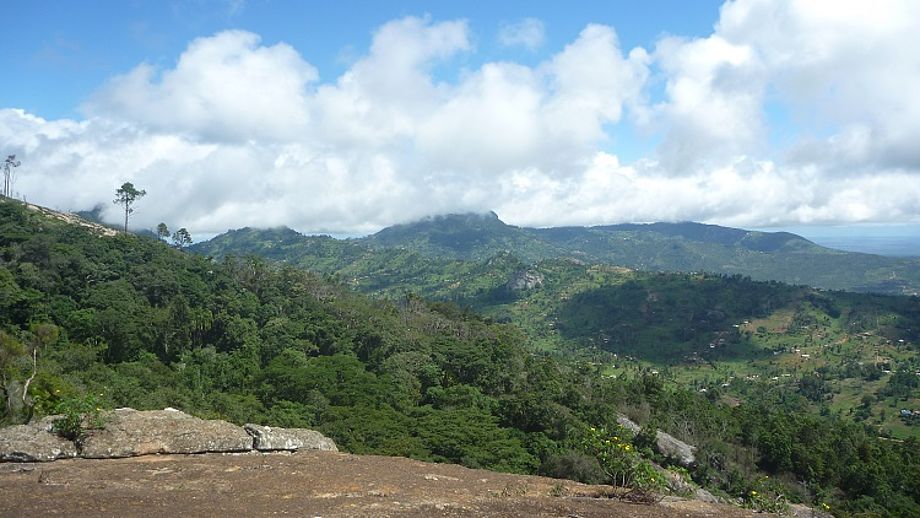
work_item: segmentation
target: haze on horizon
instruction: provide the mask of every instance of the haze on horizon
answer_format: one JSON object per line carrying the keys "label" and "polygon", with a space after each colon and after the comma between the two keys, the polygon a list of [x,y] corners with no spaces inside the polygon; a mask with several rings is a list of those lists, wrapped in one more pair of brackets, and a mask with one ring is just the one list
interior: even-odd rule
{"label": "haze on horizon", "polygon": [[300,231],[358,235],[433,214],[495,211],[508,223],[523,226],[599,225],[624,222],[697,221],[749,228],[802,227],[920,229],[920,59],[914,42],[920,30],[920,2],[888,0],[883,2],[738,0],[721,5],[661,1],[648,8],[583,2],[562,6],[512,3],[493,10],[451,2],[371,6],[354,3],[314,9],[300,2],[100,2],[87,14],[84,6],[14,1],[0,57],[5,75],[0,91],[0,153],[18,155],[16,192],[29,201],[71,211],[102,205],[112,222],[120,216],[111,202],[115,188],[128,180],[149,193],[138,205],[133,224],[148,229],[162,221],[201,236],[244,226],[289,226]]}

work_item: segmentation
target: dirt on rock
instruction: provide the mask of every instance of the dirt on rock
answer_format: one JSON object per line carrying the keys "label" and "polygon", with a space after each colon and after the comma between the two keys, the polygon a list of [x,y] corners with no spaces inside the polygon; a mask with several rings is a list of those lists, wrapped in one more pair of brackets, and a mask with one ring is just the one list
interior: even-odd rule
{"label": "dirt on rock", "polygon": [[233,454],[157,455],[120,459],[71,459],[42,464],[18,463],[0,464],[0,516],[43,516],[59,514],[74,516],[252,516],[279,515],[335,517],[444,516],[634,517],[753,517],[754,512],[725,505],[669,498],[653,504],[634,504],[610,497],[611,487],[587,485],[541,477],[513,475],[465,468],[455,465],[426,463],[403,458],[355,455],[329,452],[309,451],[290,454]]}

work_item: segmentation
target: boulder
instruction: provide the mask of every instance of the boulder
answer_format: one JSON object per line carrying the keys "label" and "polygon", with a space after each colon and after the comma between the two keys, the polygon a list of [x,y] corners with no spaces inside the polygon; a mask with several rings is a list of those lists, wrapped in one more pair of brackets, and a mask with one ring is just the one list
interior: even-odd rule
{"label": "boulder", "polygon": [[631,420],[627,417],[621,414],[618,414],[617,421],[618,424],[632,432],[633,434],[637,434],[641,431],[641,427],[636,423]]}
{"label": "boulder", "polygon": [[24,425],[16,425],[0,429],[0,461],[11,462],[45,462],[63,458],[72,458],[77,456],[77,448],[73,442],[63,438],[52,432],[53,420],[60,416],[48,416],[38,421]]}
{"label": "boulder", "polygon": [[656,434],[656,444],[658,452],[676,462],[684,467],[689,467],[696,462],[694,451],[695,453],[696,448],[666,433],[659,430]]}
{"label": "boulder", "polygon": [[[659,453],[685,467],[690,467],[696,462],[695,453],[696,447],[688,444],[664,432],[658,430],[656,433],[656,449]],[[637,435],[643,428],[622,414],[618,414],[617,419],[618,424]]]}
{"label": "boulder", "polygon": [[334,441],[318,432],[312,430],[299,428],[283,428],[246,424],[243,428],[253,437],[253,447],[257,450],[262,451],[283,450],[294,451],[302,449],[309,449],[327,451],[338,451]]}
{"label": "boulder", "polygon": [[214,452],[243,452],[252,450],[254,440],[243,428],[221,420],[203,420],[171,408],[153,411],[139,411],[128,408],[120,408],[106,415],[106,423],[102,430],[93,430],[82,443],[81,456],[87,458],[108,458],[129,457],[150,454],[184,454]]}

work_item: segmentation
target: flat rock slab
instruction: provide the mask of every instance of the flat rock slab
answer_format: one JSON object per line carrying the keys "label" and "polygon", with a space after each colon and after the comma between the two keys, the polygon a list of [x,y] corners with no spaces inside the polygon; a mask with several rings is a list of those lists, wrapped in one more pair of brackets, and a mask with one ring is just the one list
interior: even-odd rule
{"label": "flat rock slab", "polygon": [[224,421],[199,419],[174,409],[143,411],[123,408],[106,415],[107,420],[103,429],[94,431],[87,437],[82,446],[81,456],[85,458],[110,458],[129,457],[152,454],[183,454],[213,452],[240,452],[252,450],[254,440],[243,428]]}
{"label": "flat rock slab", "polygon": [[338,451],[334,441],[313,430],[297,428],[279,428],[249,424],[245,424],[244,429],[252,436],[254,449],[261,451],[273,451],[280,450],[295,451],[303,449],[309,449],[325,451]]}
{"label": "flat rock slab", "polygon": [[77,456],[77,450],[73,442],[65,439],[52,432],[52,428],[54,416],[49,416],[39,421],[23,425],[12,426],[0,429],[0,461],[7,462],[46,462],[66,458],[72,458]]}
{"label": "flat rock slab", "polygon": [[403,458],[353,455],[318,451],[304,451],[291,454],[241,454],[165,455],[106,460],[72,459],[38,466],[9,463],[0,466],[0,516],[142,516],[320,516],[324,518],[441,517],[718,518],[764,518],[772,516],[730,506],[670,498],[657,504],[639,505],[604,497],[614,489],[604,486],[587,486],[569,481],[476,470],[448,464],[432,464]]}

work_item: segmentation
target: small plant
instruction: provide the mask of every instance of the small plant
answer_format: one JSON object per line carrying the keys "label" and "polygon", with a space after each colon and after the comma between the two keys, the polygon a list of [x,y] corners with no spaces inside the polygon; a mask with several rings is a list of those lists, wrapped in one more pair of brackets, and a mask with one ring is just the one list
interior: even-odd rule
{"label": "small plant", "polygon": [[766,512],[782,514],[786,513],[790,507],[784,495],[775,488],[770,482],[767,476],[758,479],[755,483],[753,489],[749,490],[742,498],[743,504],[745,507],[753,509],[759,512]]}
{"label": "small plant", "polygon": [[564,484],[560,482],[554,484],[550,490],[549,494],[553,497],[563,497],[568,495],[568,491]]}
{"label": "small plant", "polygon": [[67,397],[60,400],[55,408],[55,413],[62,415],[54,420],[52,430],[60,436],[73,441],[79,445],[85,440],[89,431],[104,428],[106,419],[99,401],[92,393],[81,397]]}
{"label": "small plant", "polygon": [[601,467],[607,476],[610,484],[618,487],[650,491],[661,490],[667,483],[650,462],[642,458],[631,441],[632,435],[627,429],[618,426],[612,434],[603,428],[597,429],[592,427],[587,432],[582,444],[582,448],[585,453],[596,457]]}

